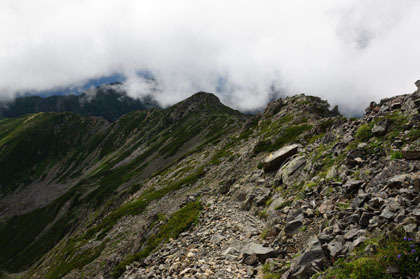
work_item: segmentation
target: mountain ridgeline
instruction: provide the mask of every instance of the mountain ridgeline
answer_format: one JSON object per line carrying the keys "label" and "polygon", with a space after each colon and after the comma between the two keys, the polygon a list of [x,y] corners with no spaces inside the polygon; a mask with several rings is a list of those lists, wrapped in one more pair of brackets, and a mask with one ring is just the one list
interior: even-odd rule
{"label": "mountain ridgeline", "polygon": [[150,97],[146,97],[141,100],[132,98],[118,88],[120,84],[114,83],[90,89],[80,95],[59,95],[47,97],[31,96],[21,97],[9,102],[0,102],[0,117],[11,118],[33,113],[44,112],[71,112],[85,116],[95,116],[102,117],[108,121],[113,122],[126,113],[137,110],[142,110],[153,107],[158,107],[158,104]]}
{"label": "mountain ridgeline", "polygon": [[270,103],[263,113],[253,116],[245,115],[222,104],[214,94],[200,92],[166,110],[155,107],[128,112],[111,123],[102,118],[69,112],[42,112],[0,119],[0,271],[0,277],[9,278],[267,278],[417,278],[419,272],[420,212],[418,195],[420,191],[420,89],[413,93],[383,100],[379,104],[371,102],[363,118],[347,119],[325,101],[317,97],[301,95],[279,99]]}

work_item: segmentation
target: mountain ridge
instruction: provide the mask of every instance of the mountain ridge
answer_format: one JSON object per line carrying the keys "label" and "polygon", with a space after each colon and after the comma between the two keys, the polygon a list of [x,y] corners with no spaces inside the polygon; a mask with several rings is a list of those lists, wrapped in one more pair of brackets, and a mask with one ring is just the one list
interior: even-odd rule
{"label": "mountain ridge", "polygon": [[140,100],[129,97],[126,93],[119,89],[119,83],[112,83],[92,88],[79,95],[57,95],[45,97],[33,96],[20,97],[8,102],[0,102],[0,117],[10,118],[32,113],[43,112],[72,112],[86,116],[99,116],[111,122],[115,121],[121,116],[129,112],[136,110],[142,110],[153,107],[159,107],[157,103],[150,97],[146,97]]}
{"label": "mountain ridge", "polygon": [[[362,269],[366,276],[415,276],[420,270],[416,264],[417,252],[396,250],[420,243],[418,210],[420,142],[419,137],[420,89],[413,93],[394,97],[370,104],[363,119],[347,119],[325,101],[313,96],[299,95],[284,98],[271,102],[263,113],[250,117],[226,107],[213,94],[199,93],[167,109],[153,109],[128,113],[116,121],[105,125],[106,134],[91,152],[78,154],[90,165],[81,180],[49,203],[0,224],[1,268],[11,273],[23,271],[21,278],[173,278],[183,276],[209,278],[311,278],[365,278],[356,273]],[[0,134],[0,143],[7,142],[11,127],[19,126],[11,120],[1,119],[0,124],[5,127]],[[392,264],[382,259],[398,259],[397,251],[405,262],[391,269]],[[409,263],[412,269],[405,269],[405,263]]]}

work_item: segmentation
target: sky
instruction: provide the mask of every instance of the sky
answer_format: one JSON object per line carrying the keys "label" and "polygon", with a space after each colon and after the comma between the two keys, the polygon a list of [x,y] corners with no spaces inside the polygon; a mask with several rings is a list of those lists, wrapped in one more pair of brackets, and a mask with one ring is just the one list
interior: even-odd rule
{"label": "sky", "polygon": [[339,105],[340,111],[349,114],[361,112],[373,100],[412,92],[416,89],[413,83],[420,78],[420,35],[420,1],[414,0],[254,0],[207,0],[148,0],[0,0],[0,99],[11,99],[25,92],[42,91],[82,85],[90,80],[117,74],[125,76],[123,88],[131,96],[140,98],[151,93],[162,106],[171,105],[199,91],[213,92],[227,105],[245,111],[260,109],[272,98],[303,93],[327,99],[332,105]]}

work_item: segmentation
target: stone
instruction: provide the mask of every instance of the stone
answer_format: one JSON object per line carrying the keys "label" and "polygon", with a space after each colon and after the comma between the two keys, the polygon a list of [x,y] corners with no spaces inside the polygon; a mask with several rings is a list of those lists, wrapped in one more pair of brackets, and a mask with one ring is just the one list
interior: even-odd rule
{"label": "stone", "polygon": [[358,235],[359,231],[360,230],[354,229],[351,230],[344,234],[344,238],[347,240],[351,240]]}
{"label": "stone", "polygon": [[259,261],[259,260],[256,254],[252,254],[250,255],[245,257],[243,261],[244,264],[245,262],[245,264],[254,266],[258,265]]}
{"label": "stone", "polygon": [[367,237],[366,237],[362,235],[363,236],[359,236],[356,240],[354,240],[350,248],[348,249],[351,251],[355,248],[359,247],[360,244],[364,243],[367,239]]}
{"label": "stone", "polygon": [[380,136],[385,134],[387,130],[389,123],[388,119],[384,120],[375,125],[374,126],[372,129],[372,134],[375,136]]}
{"label": "stone", "polygon": [[391,178],[388,183],[388,187],[395,188],[400,188],[408,178],[408,175],[406,174],[400,174],[402,175],[397,175]]}
{"label": "stone", "polygon": [[258,206],[266,205],[265,204],[268,199],[269,199],[271,191],[269,190],[271,189],[263,188],[256,188],[254,192],[255,197],[254,199],[254,203]]}
{"label": "stone", "polygon": [[393,110],[400,109],[402,104],[400,103],[402,102],[395,102],[391,104],[391,110]]}
{"label": "stone", "polygon": [[415,84],[419,90],[420,88],[420,80],[417,80],[415,83]]}
{"label": "stone", "polygon": [[362,228],[367,228],[369,224],[370,219],[374,216],[376,216],[373,213],[369,212],[363,212],[359,220],[359,223]]}
{"label": "stone", "polygon": [[251,242],[242,246],[237,249],[246,257],[255,254],[257,258],[258,258],[260,262],[264,262],[266,259],[276,257],[278,254],[275,250],[267,247],[265,247],[259,244]]}
{"label": "stone", "polygon": [[276,151],[265,158],[262,164],[263,164],[263,168],[265,172],[269,172],[277,170],[286,160],[297,153],[299,146],[300,145],[294,144],[292,145],[286,146]]}
{"label": "stone", "polygon": [[318,209],[321,214],[324,214],[331,211],[333,208],[333,204],[331,200],[325,200],[319,207]]}
{"label": "stone", "polygon": [[283,197],[277,196],[278,197],[273,197],[272,201],[268,208],[267,209],[267,214],[269,215],[275,212],[277,207],[278,208],[281,205],[286,201]]}
{"label": "stone", "polygon": [[320,244],[317,240],[315,241],[311,241],[307,248],[301,255],[294,259],[291,265],[292,274],[290,278],[310,278],[310,276],[316,273],[316,269],[311,268],[314,267],[321,268],[325,259],[325,254]]}
{"label": "stone", "polygon": [[405,232],[410,233],[411,233],[415,231],[417,227],[417,225],[413,223],[409,224],[408,224],[404,226],[403,227],[405,231]]}
{"label": "stone", "polygon": [[330,253],[330,256],[334,258],[339,255],[343,251],[345,247],[343,245],[341,241],[333,240],[328,244],[327,248]]}
{"label": "stone", "polygon": [[396,215],[388,208],[390,207],[385,207],[382,211],[380,215],[380,217],[390,220]]}
{"label": "stone", "polygon": [[349,143],[354,140],[354,137],[350,135],[345,135],[343,139],[343,143],[347,145]]}
{"label": "stone", "polygon": [[361,180],[351,180],[347,182],[343,185],[343,189],[344,188],[346,193],[349,194],[356,193],[360,187],[363,183],[363,181]]}
{"label": "stone", "polygon": [[286,185],[290,185],[294,183],[296,179],[293,178],[297,177],[300,179],[302,179],[299,174],[300,174],[299,170],[300,170],[305,166],[306,162],[304,156],[299,156],[294,158],[287,163],[281,167],[276,176],[277,177],[281,177],[282,182]]}
{"label": "stone", "polygon": [[301,228],[303,224],[301,220],[294,220],[286,224],[286,225],[284,229],[284,233],[285,231],[286,235],[290,236],[298,232],[300,228]]}
{"label": "stone", "polygon": [[402,151],[402,155],[404,159],[409,160],[419,160],[420,158],[420,150],[409,150],[405,149],[403,150]]}

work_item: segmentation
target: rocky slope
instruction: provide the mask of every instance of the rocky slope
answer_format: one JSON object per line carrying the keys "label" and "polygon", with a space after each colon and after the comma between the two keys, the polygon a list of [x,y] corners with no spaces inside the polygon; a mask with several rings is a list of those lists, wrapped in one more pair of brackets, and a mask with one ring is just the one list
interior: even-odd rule
{"label": "rocky slope", "polygon": [[[0,239],[8,239],[8,243],[2,242],[2,268],[9,272],[27,271],[19,275],[24,278],[309,278],[418,278],[420,270],[419,253],[420,131],[419,127],[420,89],[413,93],[383,100],[379,104],[371,103],[361,119],[346,119],[319,98],[302,95],[280,99],[269,104],[265,112],[250,119],[224,106],[212,95],[200,93],[169,109],[131,113],[106,128],[106,135],[95,148],[96,159],[89,159],[78,183],[69,186],[66,193],[46,206],[7,221],[0,226]],[[40,218],[45,220],[42,227],[21,234]],[[23,241],[30,246],[24,250],[12,248]],[[38,254],[39,247],[47,247]]]}

